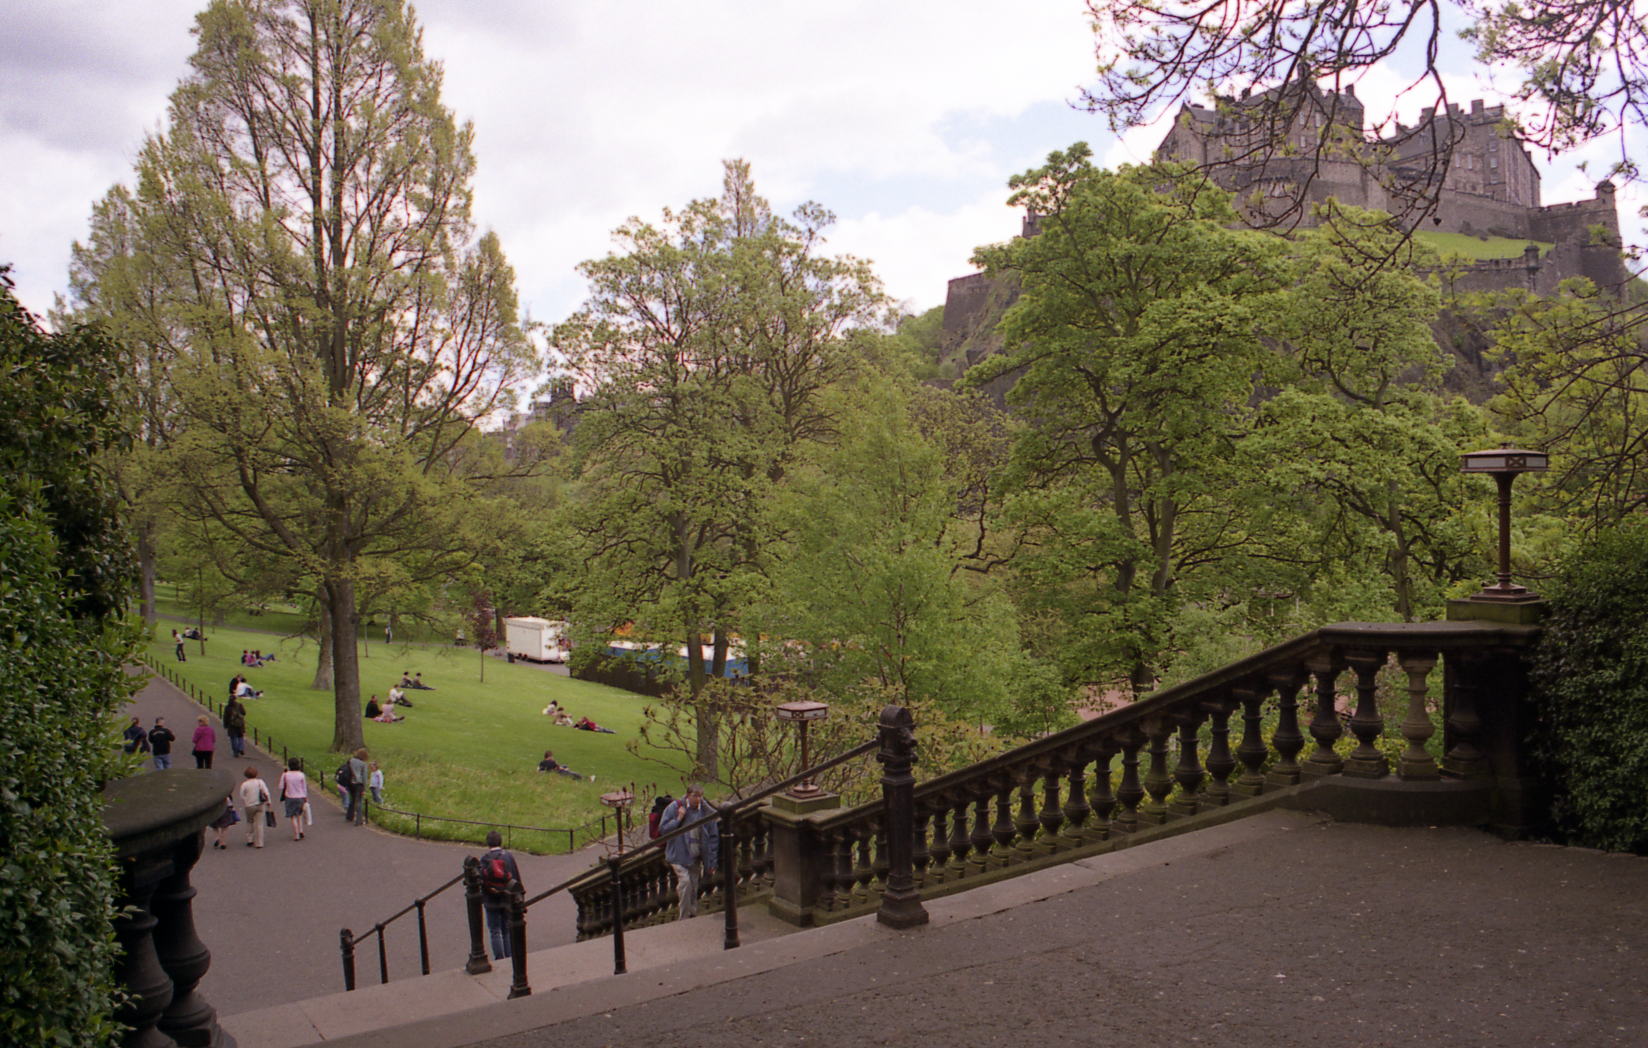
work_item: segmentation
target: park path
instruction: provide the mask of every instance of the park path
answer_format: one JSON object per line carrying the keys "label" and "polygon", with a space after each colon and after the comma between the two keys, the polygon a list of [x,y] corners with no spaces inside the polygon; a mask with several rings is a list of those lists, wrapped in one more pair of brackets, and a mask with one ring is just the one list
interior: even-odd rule
{"label": "park path", "polygon": [[[246,848],[243,822],[228,831],[228,850],[207,847],[192,876],[198,892],[193,908],[196,929],[213,956],[200,990],[223,1016],[335,992],[343,988],[338,931],[347,926],[358,935],[461,871],[463,856],[484,850],[476,845],[416,840],[346,823],[335,792],[324,798],[310,797],[315,820],[302,841],[293,841],[287,820],[265,834],[264,849]],[[239,773],[249,762],[275,790],[280,768],[277,760],[249,745],[246,760],[232,761],[220,721],[163,678],[152,677],[122,713],[139,716],[146,728],[160,715],[177,735],[172,774],[193,772],[188,739],[199,714],[207,713],[219,734],[215,767]],[[467,957],[468,940],[461,888],[455,886],[427,905],[432,971],[461,966]],[[529,894],[590,867],[601,855],[597,847],[568,855],[516,855]],[[532,908],[531,947],[539,949],[575,941],[575,905],[562,893]],[[407,915],[387,932],[390,978],[412,977],[419,972],[415,915]],[[362,945],[357,966],[361,983],[378,981],[376,943]]]}

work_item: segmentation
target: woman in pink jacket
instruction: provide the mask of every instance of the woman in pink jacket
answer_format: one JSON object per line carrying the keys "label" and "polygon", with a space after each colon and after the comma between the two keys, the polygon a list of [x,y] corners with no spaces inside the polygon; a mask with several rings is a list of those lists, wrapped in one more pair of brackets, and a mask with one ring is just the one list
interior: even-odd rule
{"label": "woman in pink jacket", "polygon": [[197,769],[211,769],[215,747],[215,732],[206,715],[202,714],[198,718],[198,722],[192,737],[192,752],[195,759]]}

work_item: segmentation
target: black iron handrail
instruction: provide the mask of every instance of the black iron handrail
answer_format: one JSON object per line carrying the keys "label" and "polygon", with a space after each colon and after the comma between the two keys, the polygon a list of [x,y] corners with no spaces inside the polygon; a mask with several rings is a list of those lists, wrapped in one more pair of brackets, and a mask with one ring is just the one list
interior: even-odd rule
{"label": "black iron handrail", "polygon": [[[605,876],[613,894],[614,975],[627,973],[623,929],[622,870],[651,860],[671,840],[702,824],[702,820],[667,832],[622,856],[614,855],[605,859],[605,870],[585,870],[527,899],[518,881],[511,881],[506,902],[512,976],[510,999],[531,994],[526,967],[525,914],[530,907],[568,889]],[[869,753],[880,744],[880,739],[872,739],[830,759],[716,809],[719,837],[720,869],[724,919],[724,950],[739,947],[733,844],[735,840],[734,819],[768,797],[841,764]],[[478,879],[472,894],[476,901],[471,906],[471,958],[467,969],[473,974],[491,969],[480,947]],[[466,870],[474,865],[472,856],[466,862]]]}
{"label": "black iron handrail", "polygon": [[428,902],[462,880],[464,875],[460,873],[427,894],[420,897],[382,921],[378,922],[366,933],[356,937],[347,927],[340,930],[340,942],[346,992],[356,989],[355,945],[377,936],[380,973],[380,984],[389,982],[387,954],[384,932],[389,925],[408,913],[416,910],[421,970],[423,976],[431,973],[425,910]]}

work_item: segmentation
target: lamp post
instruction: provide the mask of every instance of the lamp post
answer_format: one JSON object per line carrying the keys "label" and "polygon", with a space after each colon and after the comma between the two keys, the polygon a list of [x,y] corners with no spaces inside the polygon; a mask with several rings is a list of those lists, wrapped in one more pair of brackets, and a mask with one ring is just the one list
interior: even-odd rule
{"label": "lamp post", "polygon": [[620,859],[623,853],[625,826],[625,813],[633,802],[634,794],[632,790],[624,788],[615,791],[602,794],[599,801],[604,805],[615,809],[618,829],[617,834],[617,855]]}
{"label": "lamp post", "polygon": [[1461,454],[1461,472],[1493,475],[1498,488],[1498,569],[1496,582],[1486,586],[1474,596],[1472,600],[1508,603],[1524,603],[1538,601],[1538,595],[1512,582],[1510,567],[1510,497],[1512,481],[1519,473],[1545,471],[1548,467],[1548,455],[1542,452],[1507,447]]}
{"label": "lamp post", "polygon": [[[808,726],[811,722],[825,719],[830,711],[827,703],[814,701],[796,701],[776,706],[776,715],[779,720],[798,723],[801,763],[804,770],[811,766],[808,739]],[[808,776],[787,791],[790,796],[799,800],[811,799],[820,795],[822,791]]]}

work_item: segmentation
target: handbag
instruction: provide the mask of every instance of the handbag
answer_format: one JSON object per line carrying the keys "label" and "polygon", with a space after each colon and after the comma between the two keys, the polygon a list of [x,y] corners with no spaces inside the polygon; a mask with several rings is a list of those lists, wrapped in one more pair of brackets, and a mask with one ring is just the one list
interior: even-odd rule
{"label": "handbag", "polygon": [[264,812],[265,824],[268,827],[275,827],[278,823],[271,807],[265,806]]}

